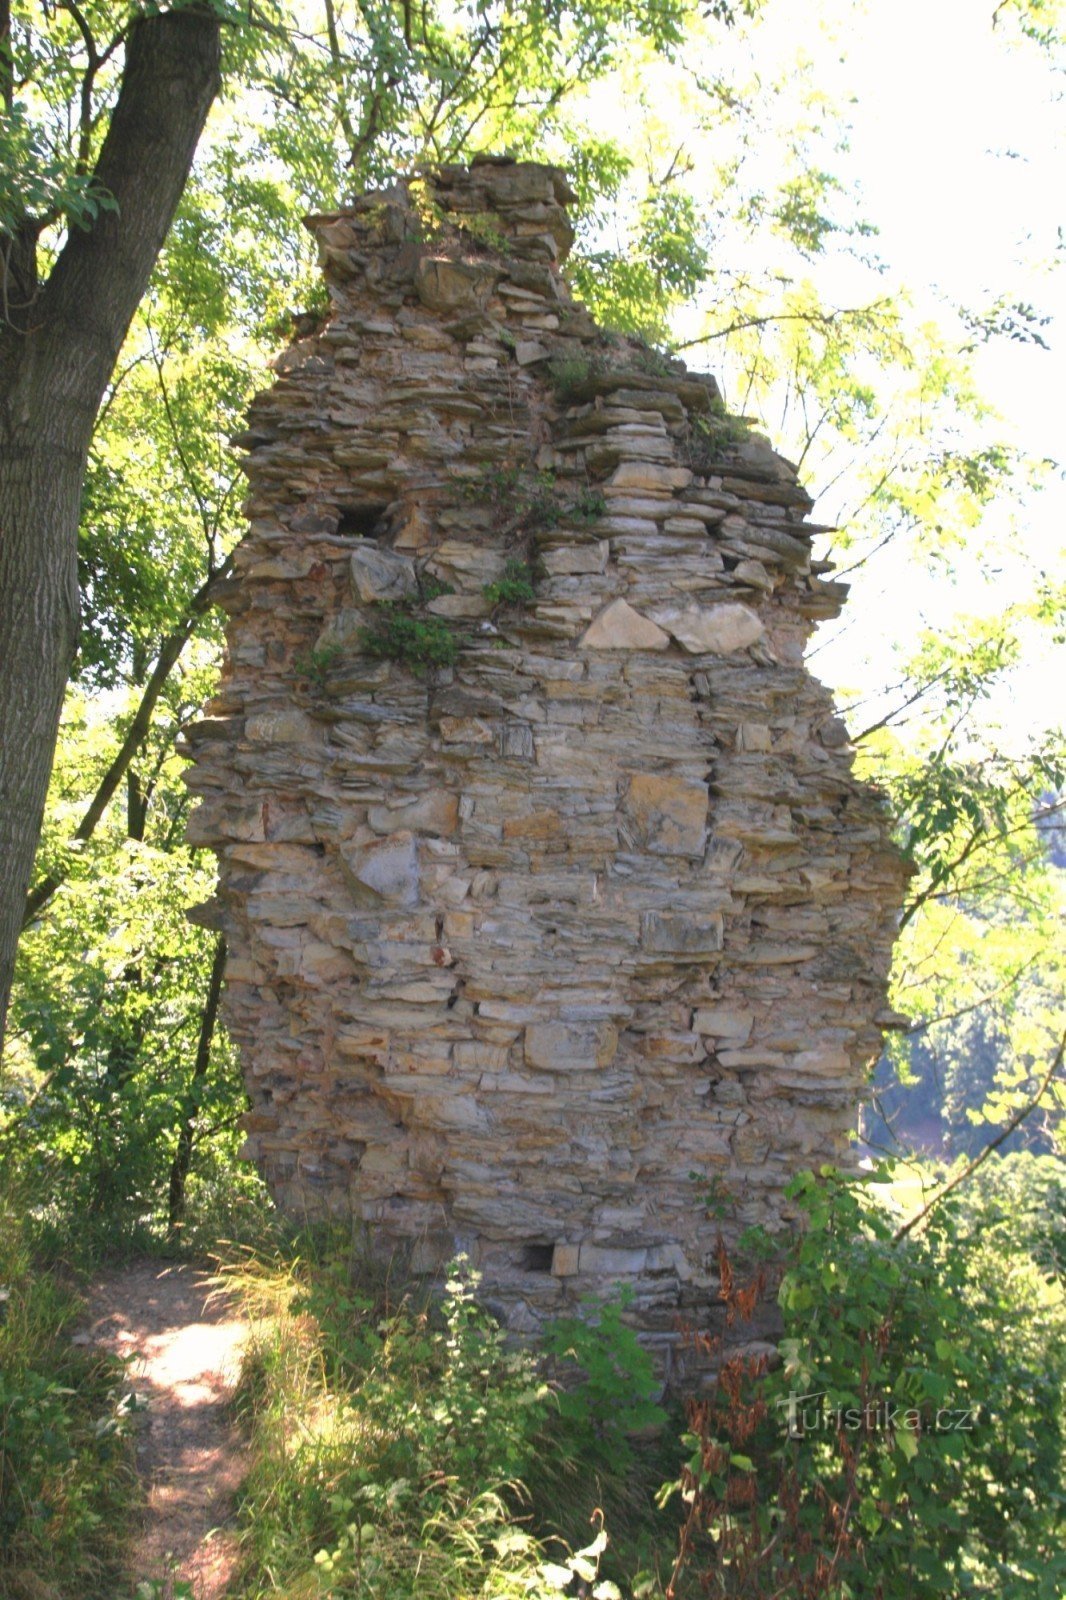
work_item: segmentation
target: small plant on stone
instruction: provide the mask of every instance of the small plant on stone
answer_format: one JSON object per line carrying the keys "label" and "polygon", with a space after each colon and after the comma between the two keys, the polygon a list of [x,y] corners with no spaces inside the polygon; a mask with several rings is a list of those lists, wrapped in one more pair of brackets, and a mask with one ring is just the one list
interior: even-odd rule
{"label": "small plant on stone", "polygon": [[472,244],[479,252],[506,253],[508,245],[507,237],[499,228],[499,218],[492,212],[465,213],[453,220],[464,242]]}
{"label": "small plant on stone", "polygon": [[598,521],[608,510],[606,499],[600,491],[586,487],[566,509],[565,515],[568,522],[581,527]]}
{"label": "small plant on stone", "polygon": [[690,1179],[702,1189],[700,1199],[708,1218],[717,1222],[721,1222],[734,1215],[737,1207],[737,1197],[730,1187],[717,1175],[707,1178],[704,1174],[697,1172],[690,1172]]}
{"label": "small plant on stone", "polygon": [[419,674],[428,668],[450,667],[457,658],[460,642],[455,632],[443,618],[418,615],[407,604],[383,602],[374,607],[374,621],[360,630],[361,649],[373,659],[397,661]]}
{"label": "small plant on stone", "polygon": [[327,686],[329,673],[339,660],[342,654],[341,646],[331,643],[312,650],[296,658],[294,665],[299,677],[308,679],[316,690],[323,692]]}
{"label": "small plant on stone", "polygon": [[485,503],[494,509],[493,526],[501,535],[555,528],[563,518],[565,510],[556,490],[555,473],[549,469],[536,469],[530,464],[512,461],[500,466],[487,468],[460,484],[459,492],[464,500]]}
{"label": "small plant on stone", "polygon": [[568,403],[575,397],[578,390],[594,375],[597,364],[591,357],[583,356],[556,358],[548,363],[548,376],[557,399],[562,403]]}
{"label": "small plant on stone", "polygon": [[743,441],[749,435],[746,420],[729,413],[721,399],[712,398],[710,415],[693,417],[689,435],[683,447],[686,463],[697,475],[705,475],[720,465],[724,454],[734,445]]}
{"label": "small plant on stone", "polygon": [[454,585],[439,579],[430,574],[423,572],[419,578],[419,592],[424,604],[441,597],[452,595],[456,592]]}
{"label": "small plant on stone", "polygon": [[524,474],[524,467],[514,460],[498,466],[486,467],[472,476],[463,478],[458,485],[458,493],[464,501],[487,501],[493,505],[512,500]]}
{"label": "small plant on stone", "polygon": [[535,598],[535,580],[538,574],[536,568],[529,563],[513,559],[507,561],[500,578],[484,587],[482,592],[487,600],[494,606],[526,607],[532,604]]}
{"label": "small plant on stone", "polygon": [[554,528],[559,524],[565,511],[556,494],[554,474],[550,471],[540,471],[528,476],[520,485],[516,499],[517,527],[529,531]]}
{"label": "small plant on stone", "polygon": [[639,372],[654,376],[676,376],[679,364],[664,352],[649,346],[629,352],[631,365]]}

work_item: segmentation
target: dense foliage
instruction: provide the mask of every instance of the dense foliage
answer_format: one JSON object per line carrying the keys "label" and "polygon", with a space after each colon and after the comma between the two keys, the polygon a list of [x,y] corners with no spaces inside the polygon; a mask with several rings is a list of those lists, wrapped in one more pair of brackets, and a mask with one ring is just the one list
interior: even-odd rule
{"label": "dense foliage", "polygon": [[[697,1571],[710,1593],[764,1600],[774,1595],[894,1597],[1057,1594],[1064,1574],[1061,1476],[1065,1451],[1066,1310],[1061,1270],[1062,1178],[1019,1155],[961,1200],[945,1200],[919,1232],[900,1237],[896,1220],[867,1185],[832,1174],[799,1176],[789,1190],[806,1224],[786,1255],[779,1298],[784,1320],[780,1370],[743,1356],[725,1361],[711,1397],[690,1406],[691,1458],[681,1481],[690,1505],[677,1573]],[[744,1330],[745,1292],[736,1282],[726,1289],[734,1339]],[[1030,1224],[1024,1231],[1006,1220],[1015,1214]]]}
{"label": "dense foliage", "polygon": [[[509,1348],[491,1317],[476,1302],[477,1277],[457,1261],[439,1306],[370,1274],[355,1241],[334,1235],[303,1239],[301,1253],[231,1263],[227,1277],[262,1319],[261,1332],[246,1360],[236,1402],[250,1435],[252,1462],[242,1509],[242,1595],[403,1596],[533,1596],[543,1600],[568,1592],[573,1581],[596,1582],[604,1538],[574,1555],[557,1539],[538,1537],[524,1480],[540,1483],[545,1505],[554,1475],[563,1470],[570,1493],[567,1520],[589,1491],[590,1418],[603,1389],[580,1371],[569,1393],[571,1423],[560,1417],[558,1402],[532,1354]],[[632,1334],[614,1327],[596,1354],[626,1361]],[[650,1378],[649,1358],[638,1351],[638,1382]],[[603,1578],[594,1591],[603,1600],[620,1592]],[[626,1373],[619,1371],[612,1387],[616,1399],[626,1395]],[[623,1442],[627,1417],[613,1423],[615,1438]]]}

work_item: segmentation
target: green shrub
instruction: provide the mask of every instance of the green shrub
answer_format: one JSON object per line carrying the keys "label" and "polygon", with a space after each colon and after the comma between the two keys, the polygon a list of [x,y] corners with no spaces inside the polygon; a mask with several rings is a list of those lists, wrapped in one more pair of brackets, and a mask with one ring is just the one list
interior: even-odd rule
{"label": "green shrub", "polygon": [[[680,1562],[707,1593],[725,1596],[794,1593],[816,1600],[925,1600],[984,1595],[1052,1596],[1061,1580],[1063,1419],[1066,1337],[1061,1291],[1053,1298],[1038,1270],[1015,1277],[982,1254],[980,1228],[951,1202],[939,1207],[917,1233],[896,1241],[894,1221],[865,1184],[825,1170],[820,1179],[801,1174],[788,1191],[807,1219],[787,1258],[779,1296],[785,1325],[780,1370],[741,1357],[724,1361],[711,1396],[689,1407],[688,1464],[680,1482],[689,1504]],[[723,1295],[731,1318],[750,1311],[722,1250]]]}
{"label": "green shrub", "polygon": [[602,492],[586,487],[566,509],[566,520],[579,526],[587,525],[596,522],[607,513],[608,508],[606,500]]}
{"label": "green shrub", "polygon": [[588,382],[606,371],[605,364],[600,357],[583,356],[556,357],[547,363],[547,374],[556,398],[562,404],[567,404],[579,397]]}
{"label": "green shrub", "polygon": [[457,659],[460,643],[455,632],[446,620],[432,615],[420,615],[404,603],[380,602],[374,608],[374,621],[360,630],[360,644],[363,651],[374,659],[391,660],[407,666],[418,674],[428,669],[451,666]]}
{"label": "green shrub", "polygon": [[297,673],[300,677],[308,679],[320,693],[326,688],[330,671],[338,663],[342,656],[341,646],[334,644],[328,644],[312,650],[296,658],[294,665]]}
{"label": "green shrub", "polygon": [[242,1511],[245,1595],[439,1596],[545,1594],[554,1592],[539,1572],[544,1555],[517,1519],[517,1487],[548,1413],[550,1397],[529,1356],[507,1348],[501,1329],[475,1299],[477,1278],[457,1262],[439,1308],[406,1297],[392,1307],[352,1274],[352,1254],[328,1248],[313,1261],[306,1257],[278,1275],[280,1304],[246,1358],[236,1404],[250,1430],[252,1463]]}
{"label": "green shrub", "polygon": [[621,1287],[612,1299],[586,1302],[586,1316],[555,1319],[544,1331],[543,1346],[558,1365],[562,1385],[557,1399],[561,1418],[583,1441],[593,1456],[616,1467],[626,1465],[632,1458],[631,1434],[660,1427],[667,1418],[656,1400],[661,1388],[650,1354],[640,1345],[636,1333],[623,1319],[632,1293]]}
{"label": "green shrub", "polygon": [[[612,1392],[630,1409],[624,1426],[646,1424],[623,1375],[632,1361],[641,1386],[647,1381],[646,1360],[613,1304],[604,1319],[556,1331],[567,1347],[587,1353],[594,1380],[569,1420],[542,1377],[538,1357],[511,1347],[491,1316],[477,1303],[477,1277],[458,1261],[439,1304],[422,1292],[397,1295],[393,1278],[367,1263],[365,1241],[336,1227],[303,1236],[268,1264],[241,1267],[234,1281],[260,1332],[245,1355],[236,1408],[251,1436],[251,1469],[242,1516],[245,1559],[241,1596],[321,1596],[506,1600],[513,1595],[548,1600],[578,1591],[610,1600],[639,1568],[669,1567],[677,1539],[673,1517],[654,1508],[654,1491],[678,1459],[676,1433],[629,1439],[625,1461],[604,1448],[609,1428],[595,1435]],[[597,1359],[604,1348],[615,1353],[611,1377],[599,1374]],[[661,1593],[651,1578],[641,1594]]]}
{"label": "green shrub", "polygon": [[692,419],[688,435],[682,446],[682,453],[688,467],[697,474],[705,476],[720,467],[731,448],[748,437],[749,428],[745,420],[728,412],[723,402],[715,397],[712,401],[709,415],[696,414]]}
{"label": "green shrub", "polygon": [[494,606],[526,607],[532,604],[535,598],[536,569],[532,564],[514,559],[507,561],[500,578],[484,587],[483,592],[486,599]]}

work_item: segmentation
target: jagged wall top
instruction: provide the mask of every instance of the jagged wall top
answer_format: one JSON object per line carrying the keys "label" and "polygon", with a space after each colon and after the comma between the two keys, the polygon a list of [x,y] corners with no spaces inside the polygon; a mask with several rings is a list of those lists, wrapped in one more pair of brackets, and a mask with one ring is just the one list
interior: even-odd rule
{"label": "jagged wall top", "polygon": [[450,228],[463,233],[467,248],[500,250],[518,260],[559,265],[567,258],[575,236],[566,208],[577,199],[562,170],[548,165],[516,161],[506,157],[481,157],[468,166],[449,165],[433,169],[419,177],[399,179],[389,188],[364,194],[343,212],[314,215],[305,220],[321,241],[323,270],[342,279],[351,276],[350,237],[342,230],[338,236],[329,231],[339,222],[355,223],[369,248],[419,246],[436,233],[444,235]]}

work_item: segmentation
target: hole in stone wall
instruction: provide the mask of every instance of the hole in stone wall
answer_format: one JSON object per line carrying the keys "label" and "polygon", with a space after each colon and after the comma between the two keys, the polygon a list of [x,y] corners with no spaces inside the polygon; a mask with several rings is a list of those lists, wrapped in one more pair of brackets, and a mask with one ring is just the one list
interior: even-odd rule
{"label": "hole in stone wall", "polygon": [[384,530],[383,521],[387,508],[386,503],[365,503],[360,505],[340,507],[337,533],[343,536],[373,538],[380,536]]}
{"label": "hole in stone wall", "polygon": [[530,1243],[522,1248],[518,1263],[521,1270],[528,1272],[545,1273],[551,1272],[554,1249],[554,1244]]}

